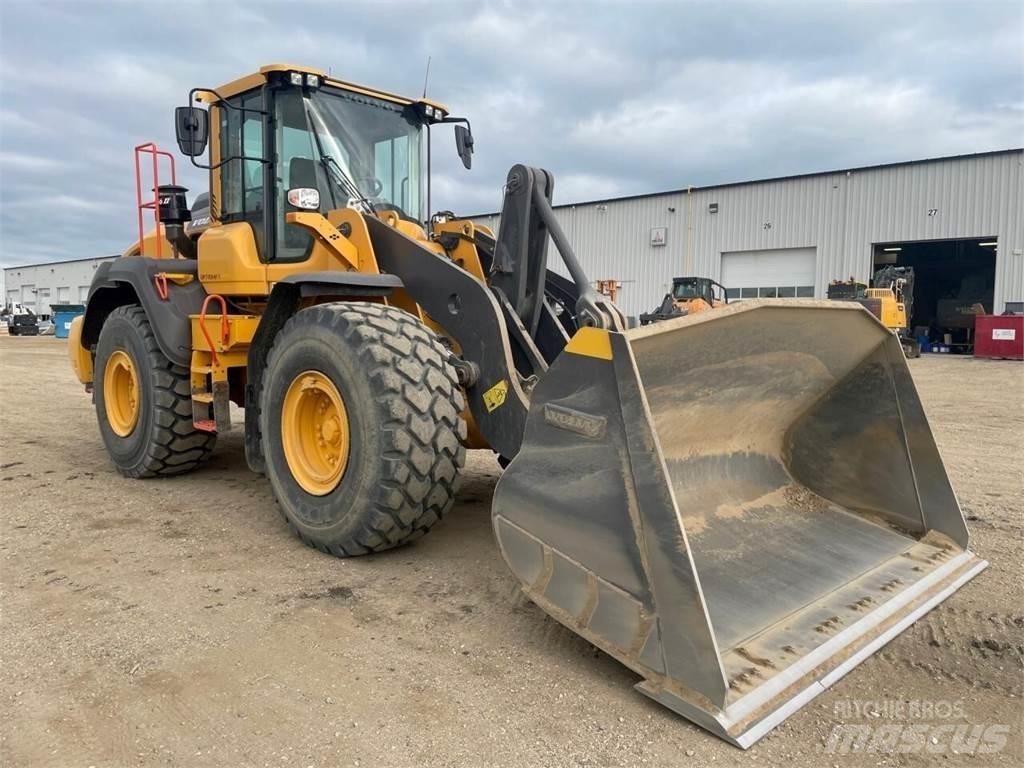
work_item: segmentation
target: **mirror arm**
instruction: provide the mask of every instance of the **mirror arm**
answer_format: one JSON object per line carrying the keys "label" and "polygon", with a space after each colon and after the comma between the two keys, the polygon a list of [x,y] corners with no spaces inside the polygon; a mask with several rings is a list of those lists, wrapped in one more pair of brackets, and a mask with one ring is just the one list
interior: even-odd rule
{"label": "mirror arm", "polygon": [[465,124],[470,133],[472,133],[470,122],[467,118],[459,117],[451,117],[447,116],[438,121],[433,122],[448,123],[460,123]]}
{"label": "mirror arm", "polygon": [[[245,107],[241,107],[231,104],[217,91],[211,88],[195,87],[189,90],[188,101],[188,106],[192,106],[194,101],[199,101],[195,94],[202,93],[211,94],[216,97],[218,106],[224,107],[245,113],[253,113],[265,116],[269,114],[267,110]],[[261,158],[239,155],[222,159],[218,164],[202,164],[197,161],[195,156],[190,156],[191,165],[203,170],[215,170],[234,160],[253,161],[268,165],[271,161],[265,158]]]}
{"label": "mirror arm", "polygon": [[269,159],[261,157],[254,157],[242,155],[235,155],[224,159],[216,164],[207,165],[196,162],[195,157],[191,158],[193,166],[205,170],[213,170],[218,169],[229,162],[237,160],[258,162],[264,164],[268,164],[272,163]]}
{"label": "mirror arm", "polygon": [[246,107],[241,107],[231,104],[220,94],[214,89],[197,87],[189,90],[188,105],[191,106],[194,100],[198,101],[194,95],[198,93],[206,93],[213,94],[218,100],[218,105],[242,112],[249,112],[264,115],[270,114],[265,110]]}

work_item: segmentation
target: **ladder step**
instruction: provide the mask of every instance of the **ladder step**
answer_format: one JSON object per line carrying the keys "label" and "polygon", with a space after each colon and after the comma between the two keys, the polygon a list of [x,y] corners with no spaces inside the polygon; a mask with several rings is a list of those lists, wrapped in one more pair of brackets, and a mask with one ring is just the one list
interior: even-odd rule
{"label": "ladder step", "polygon": [[214,398],[212,393],[208,392],[203,392],[199,393],[192,393],[192,400],[203,403],[213,403]]}
{"label": "ladder step", "polygon": [[202,420],[194,421],[193,424],[196,429],[207,432],[217,432],[215,420],[210,420]]}

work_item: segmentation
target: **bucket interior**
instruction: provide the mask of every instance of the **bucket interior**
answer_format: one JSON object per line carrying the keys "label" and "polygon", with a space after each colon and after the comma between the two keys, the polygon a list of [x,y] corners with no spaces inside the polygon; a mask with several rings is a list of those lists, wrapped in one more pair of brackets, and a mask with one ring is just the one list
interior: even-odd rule
{"label": "bucket interior", "polygon": [[767,300],[737,304],[616,334],[582,328],[534,388],[521,449],[502,475],[493,494],[492,517],[501,553],[529,597],[547,613],[642,675],[641,692],[737,745],[747,747],[986,566],[967,550],[966,528],[897,338],[857,304],[825,301]]}
{"label": "bucket interior", "polygon": [[[885,330],[862,313],[772,307],[770,319],[755,313],[731,314],[639,335],[630,342],[714,634],[731,686],[759,659],[767,670],[783,667],[917,579],[946,556],[947,543],[918,542],[925,530],[903,434],[886,345],[893,341]],[[876,466],[887,474],[883,482],[864,473]]]}

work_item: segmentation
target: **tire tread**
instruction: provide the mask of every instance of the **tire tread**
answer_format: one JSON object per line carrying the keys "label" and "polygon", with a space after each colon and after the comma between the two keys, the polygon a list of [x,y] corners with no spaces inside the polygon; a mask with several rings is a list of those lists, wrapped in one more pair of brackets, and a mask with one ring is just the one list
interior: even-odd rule
{"label": "tire tread", "polygon": [[[464,399],[446,350],[436,335],[411,314],[397,308],[361,302],[337,302],[318,305],[295,315],[288,324],[307,323],[330,327],[354,350],[374,388],[377,411],[383,415],[380,483],[360,516],[355,532],[338,542],[316,541],[304,533],[287,517],[282,500],[275,495],[279,508],[293,532],[308,545],[335,556],[344,557],[384,551],[421,537],[445,517],[452,507],[459,484],[459,472],[465,463],[466,424],[462,416]],[[285,326],[268,354],[268,369],[272,368],[288,337]]]}
{"label": "tire tread", "polygon": [[110,317],[121,316],[137,329],[146,349],[147,358],[138,374],[151,376],[155,395],[153,437],[147,448],[145,456],[134,468],[117,468],[125,477],[140,478],[177,475],[193,470],[209,457],[216,442],[216,434],[194,429],[192,416],[190,371],[171,362],[160,349],[144,309],[138,305],[125,305],[114,310]]}

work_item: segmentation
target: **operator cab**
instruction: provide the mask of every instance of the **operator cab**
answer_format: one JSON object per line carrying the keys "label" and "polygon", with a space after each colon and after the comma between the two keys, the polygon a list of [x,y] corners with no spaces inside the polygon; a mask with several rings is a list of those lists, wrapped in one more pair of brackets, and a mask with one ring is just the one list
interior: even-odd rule
{"label": "operator cab", "polygon": [[682,277],[673,279],[672,294],[673,299],[681,302],[698,299],[702,299],[710,306],[714,306],[719,303],[727,303],[726,292],[723,286],[710,278],[696,277]]}
{"label": "operator cab", "polygon": [[[303,211],[324,213],[342,208],[353,208],[372,215],[391,210],[401,218],[421,225],[429,219],[430,126],[440,123],[456,123],[456,145],[465,168],[470,168],[473,142],[467,119],[449,117],[446,107],[426,99],[416,100],[336,80],[316,70],[273,65],[216,89],[195,88],[190,93],[189,106],[177,108],[175,119],[179,148],[198,167],[210,170],[211,224],[245,222],[251,225],[262,262],[304,261],[313,247],[313,236],[301,227],[287,225],[286,214]],[[193,104],[193,100],[209,103],[209,112]],[[209,164],[198,161],[210,146]]]}

